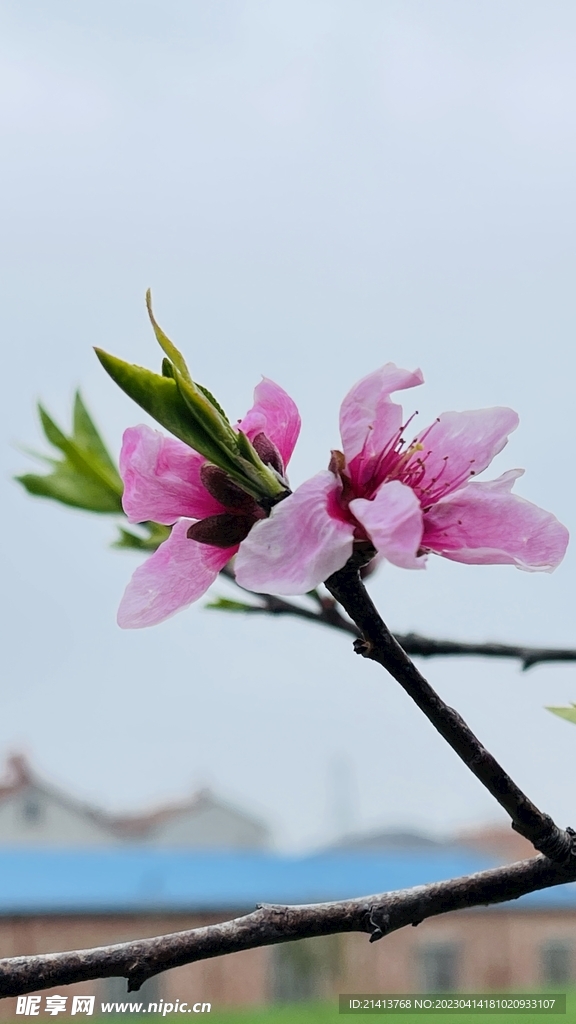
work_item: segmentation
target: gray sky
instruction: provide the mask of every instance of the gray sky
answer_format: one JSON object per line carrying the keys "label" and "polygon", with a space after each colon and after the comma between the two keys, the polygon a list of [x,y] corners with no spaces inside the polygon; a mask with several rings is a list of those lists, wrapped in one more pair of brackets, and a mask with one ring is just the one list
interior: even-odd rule
{"label": "gray sky", "polygon": [[[358,794],[357,827],[414,823],[441,829],[500,817],[487,796],[383,671],[354,657],[348,639],[296,622],[228,617],[194,608],[151,630],[122,632],[115,625],[116,606],[138,557],[108,550],[113,524],[26,497],[9,476],[31,467],[13,444],[39,445],[34,403],[40,396],[57,419],[66,423],[77,383],[116,452],[123,428],[144,418],[99,369],[91,345],[154,367],[159,357],[144,311],[144,290],[151,285],[159,320],[233,418],[244,414],[261,373],[281,383],[300,405],[304,426],[290,474],[293,486],[324,466],[338,440],[337,415],[342,396],[357,379],[388,360],[423,369],[427,385],[403,398],[423,424],[441,411],[506,404],[520,412],[521,426],[487,476],[521,465],[528,471],[516,489],[574,528],[573,430],[576,129],[576,6],[560,0],[314,0],[267,1],[103,0],[98,4],[4,0],[0,7],[0,99],[4,382],[2,412],[4,682],[0,753],[22,748],[52,780],[110,808],[130,808],[184,795],[203,782],[270,819],[282,844],[300,847],[327,839],[333,826],[334,782]],[[431,557],[426,574],[383,568],[371,588],[391,628],[458,638],[574,645],[574,548],[554,575],[526,574],[509,567],[466,567]],[[424,665],[429,679],[465,716],[520,784],[564,825],[575,822],[573,774],[576,730],[544,711],[543,705],[576,701],[574,666],[538,667],[525,675],[506,663],[437,660]]]}

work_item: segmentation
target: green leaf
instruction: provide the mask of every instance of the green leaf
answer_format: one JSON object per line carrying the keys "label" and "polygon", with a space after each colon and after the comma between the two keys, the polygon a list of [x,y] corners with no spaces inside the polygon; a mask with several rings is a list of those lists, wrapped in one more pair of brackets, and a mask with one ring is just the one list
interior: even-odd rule
{"label": "green leaf", "polygon": [[145,368],[130,364],[97,348],[96,354],[104,368],[120,388],[153,418],[178,438],[223,470],[247,492],[258,500],[264,495],[277,496],[283,489],[270,469],[262,463],[260,469],[237,453],[238,435],[222,420],[209,400],[196,386],[185,381],[178,372],[175,379],[157,374]]}
{"label": "green leaf", "polygon": [[82,450],[93,455],[102,465],[107,467],[116,482],[116,486],[122,491],[123,485],[115,463],[109,453],[82,399],[79,389],[75,394],[73,414],[73,440]]}
{"label": "green leaf", "polygon": [[145,368],[130,364],[97,348],[96,354],[104,368],[120,388],[134,401],[158,422],[185,443],[227,472],[238,474],[230,456],[226,456],[201,425],[195,422],[176,382],[173,378],[161,376]]}
{"label": "green leaf", "polygon": [[38,405],[41,422],[46,436],[49,441],[63,452],[71,464],[84,476],[105,487],[120,498],[123,491],[123,487],[121,479],[113,464],[108,465],[95,455],[89,448],[85,448],[73,438],[69,438],[64,434],[42,406]]}
{"label": "green leaf", "polygon": [[205,388],[195,385],[183,356],[159,326],[153,314],[150,288],[146,295],[147,311],[158,342],[169,360],[169,366],[163,361],[162,370],[163,376],[175,378],[182,396],[192,415],[213,439],[227,453],[236,451],[236,436],[230,427],[227,417],[212,395]]}
{"label": "green leaf", "polygon": [[57,464],[53,472],[47,475],[25,474],[14,478],[32,495],[50,498],[68,506],[100,513],[122,513],[121,500],[118,496],[81,475],[69,463],[63,462]]}
{"label": "green leaf", "polygon": [[218,598],[213,601],[207,603],[204,607],[210,610],[220,610],[232,612],[249,612],[253,610],[255,606],[247,603],[225,598]]}
{"label": "green leaf", "polygon": [[209,390],[200,384],[196,384],[196,386],[199,390],[209,401],[222,417],[225,421],[225,422],[229,424],[229,420],[225,412],[214,397]]}
{"label": "green leaf", "polygon": [[193,418],[207,431],[214,441],[225,453],[235,455],[238,449],[237,434],[231,427],[225,414],[221,414],[214,399],[207,397],[205,389],[199,387],[193,382],[186,380],[176,371],[175,379],[181,395],[185,402]]}
{"label": "green leaf", "polygon": [[74,410],[74,425],[72,437],[67,437],[43,407],[37,406],[46,438],[65,457],[56,459],[42,455],[36,456],[51,466],[51,472],[43,476],[35,474],[25,474],[16,478],[30,494],[50,498],[72,507],[84,509],[100,513],[122,513],[121,499],[123,487],[119,474],[79,394],[77,393]]}
{"label": "green leaf", "polygon": [[169,358],[171,362],[184,379],[192,384],[192,379],[183,356],[163,331],[155,319],[152,308],[151,292],[149,288],[146,293],[146,303],[148,314],[158,342],[165,353]]}
{"label": "green leaf", "polygon": [[572,723],[576,724],[576,704],[572,703],[571,706],[563,707],[556,707],[550,706],[545,708],[554,714]]}
{"label": "green leaf", "polygon": [[143,536],[123,527],[119,527],[119,538],[114,542],[112,546],[119,549],[129,549],[143,551],[149,553],[155,551],[160,545],[170,534],[171,528],[163,525],[152,522],[148,522],[143,524],[139,524],[138,528],[146,531],[149,536]]}

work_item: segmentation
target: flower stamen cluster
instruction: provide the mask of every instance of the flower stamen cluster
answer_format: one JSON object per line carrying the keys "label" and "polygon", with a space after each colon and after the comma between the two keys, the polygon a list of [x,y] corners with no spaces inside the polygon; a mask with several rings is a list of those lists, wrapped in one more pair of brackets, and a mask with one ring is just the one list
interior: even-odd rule
{"label": "flower stamen cluster", "polygon": [[510,564],[529,571],[551,571],[560,563],[566,549],[568,533],[554,516],[510,492],[522,470],[512,470],[494,481],[475,482],[475,478],[503,448],[519,420],[514,410],[504,408],[444,413],[407,445],[406,432],[416,413],[403,423],[401,407],[389,397],[395,391],[423,383],[421,371],[407,371],[389,363],[354,386],[342,403],[340,419],[342,450],[333,450],[328,470],[309,480],[273,510],[269,519],[255,524],[236,562],[236,577],[242,586],[263,593],[295,594],[306,593],[344,565],[359,542],[369,541],[381,557],[402,568],[423,569],[429,552],[470,564]]}

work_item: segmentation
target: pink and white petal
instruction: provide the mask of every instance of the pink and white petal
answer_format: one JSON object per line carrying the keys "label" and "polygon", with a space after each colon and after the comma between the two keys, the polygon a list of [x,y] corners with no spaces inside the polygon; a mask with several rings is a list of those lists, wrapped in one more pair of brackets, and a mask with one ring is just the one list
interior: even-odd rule
{"label": "pink and white petal", "polygon": [[258,593],[294,595],[308,592],[345,564],[352,553],[354,525],[337,516],[336,501],[341,485],[331,472],[323,471],[300,486],[294,493],[274,507],[270,517],[256,524],[242,543],[235,561],[236,580],[241,586]]}
{"label": "pink and white petal", "polygon": [[511,409],[504,407],[497,407],[487,409],[458,412],[445,412],[428,428],[415,439],[423,446],[423,450],[410,465],[422,459],[425,464],[425,476],[419,487],[420,498],[424,506],[435,501],[466,483],[469,477],[480,474],[506,445],[510,433],[516,429],[519,421],[517,414]]}
{"label": "pink and white petal", "polygon": [[361,487],[371,476],[376,461],[397,435],[402,426],[402,407],[391,401],[390,394],[396,391],[416,386],[424,382],[421,370],[409,371],[399,368],[393,363],[389,363],[359,381],[345,397],[340,410],[340,427],[343,449],[349,467],[356,460],[351,470],[355,482]]}
{"label": "pink and white petal", "polygon": [[288,464],[299,436],[301,421],[297,406],[284,390],[268,378],[264,378],[254,390],[254,405],[238,425],[251,441],[259,433],[263,431],[279,450],[285,467]]}
{"label": "pink and white petal", "polygon": [[222,512],[222,505],[212,497],[201,482],[200,468],[206,460],[182,442],[174,438],[168,437],[145,425],[128,428],[125,432],[120,457],[120,473],[124,482],[123,507],[130,522],[135,523],[151,520],[169,526],[183,516],[198,519]]}
{"label": "pink and white petal", "polygon": [[382,485],[372,500],[360,498],[350,501],[350,510],[368,534],[378,552],[393,564],[402,568],[413,569],[425,568],[425,558],[416,554],[421,546],[423,527],[423,519],[420,503],[411,489],[398,481],[391,481]]}
{"label": "pink and white petal", "polygon": [[527,571],[553,571],[563,559],[569,539],[568,530],[550,513],[509,491],[520,471],[510,471],[495,481],[471,483],[435,505],[424,516],[423,546],[447,558],[469,564],[510,564]]}
{"label": "pink and white petal", "polygon": [[238,548],[223,549],[189,540],[186,535],[192,520],[182,519],[174,526],[169,538],[135,572],[126,589],[118,611],[117,620],[120,627],[127,629],[142,628],[158,624],[198,599],[205,593],[220,571],[233,556]]}

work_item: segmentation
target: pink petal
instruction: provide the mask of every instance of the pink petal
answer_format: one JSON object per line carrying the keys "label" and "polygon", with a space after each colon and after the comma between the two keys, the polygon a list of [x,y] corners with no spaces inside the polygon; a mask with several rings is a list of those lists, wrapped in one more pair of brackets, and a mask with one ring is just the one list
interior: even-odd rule
{"label": "pink petal", "polygon": [[302,485],[290,496],[275,506],[270,517],[256,524],[241,545],[235,564],[236,579],[241,586],[259,593],[303,594],[312,589],[345,564],[352,553],[354,525],[337,517],[334,507],[335,498],[340,489],[340,483],[330,471],[323,471]]}
{"label": "pink petal", "polygon": [[296,405],[283,389],[266,377],[254,390],[254,405],[239,424],[239,428],[252,440],[258,433],[263,432],[278,448],[285,466],[287,466],[299,436],[301,421]]}
{"label": "pink petal", "polygon": [[221,549],[187,539],[186,532],[192,522],[188,519],[182,519],[174,526],[169,538],[135,572],[126,589],[118,611],[117,621],[121,628],[140,628],[154,625],[166,619],[202,596],[213,582],[221,568],[233,557],[237,548]]}
{"label": "pink petal", "polygon": [[350,510],[367,532],[378,552],[392,563],[402,568],[415,569],[425,568],[425,558],[416,556],[421,544],[423,525],[420,503],[412,490],[398,481],[391,481],[382,485],[372,500],[361,498],[350,501]]}
{"label": "pink petal", "polygon": [[120,471],[124,484],[123,507],[130,522],[137,523],[152,520],[169,526],[182,516],[198,519],[222,512],[223,508],[218,501],[209,494],[200,479],[200,469],[205,459],[179,440],[165,436],[144,424],[125,430],[120,458]]}
{"label": "pink petal", "polygon": [[[481,473],[505,446],[510,433],[515,430],[519,422],[517,414],[506,406],[486,409],[461,412],[445,412],[426,430],[421,433],[416,440],[423,445],[423,450],[417,456],[425,461],[425,476],[419,488],[420,497],[423,505],[430,504],[466,483],[469,477]],[[409,465],[414,465],[415,459]]]}
{"label": "pink petal", "polygon": [[567,529],[550,513],[510,492],[515,479],[523,471],[512,471],[493,481],[472,483],[439,502],[425,515],[422,545],[447,558],[469,564],[511,564],[528,571],[552,571],[563,560],[569,537]]}
{"label": "pink petal", "polygon": [[397,434],[402,425],[402,408],[391,401],[390,394],[395,391],[413,387],[423,383],[423,375],[419,369],[413,372],[399,368],[393,363],[389,363],[359,381],[346,396],[340,409],[340,430],[344,453],[349,466],[355,460],[351,470],[353,478],[359,487],[363,486],[371,476],[376,460]]}

